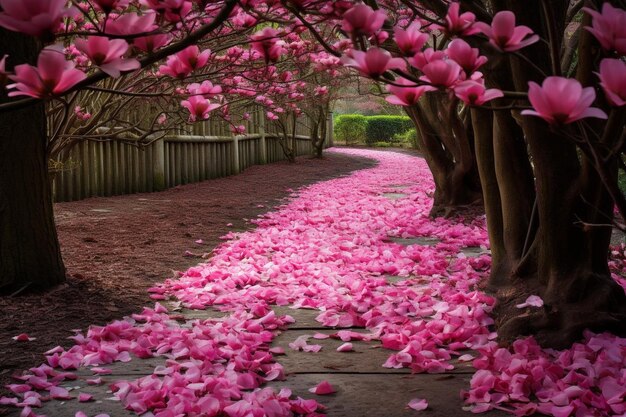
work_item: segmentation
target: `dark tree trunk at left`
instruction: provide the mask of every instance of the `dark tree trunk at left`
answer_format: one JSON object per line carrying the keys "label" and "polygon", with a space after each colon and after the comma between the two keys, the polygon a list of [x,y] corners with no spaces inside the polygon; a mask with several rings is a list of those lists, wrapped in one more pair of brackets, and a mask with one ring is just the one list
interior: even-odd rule
{"label": "dark tree trunk at left", "polygon": [[[29,291],[41,291],[65,281],[65,272],[54,222],[52,199],[48,173],[46,124],[45,109],[43,103],[22,110],[0,113],[0,293],[8,293],[25,288]],[[8,53],[7,67],[10,71],[15,63],[35,63],[39,48],[37,42],[32,38],[9,32],[0,29],[0,57]],[[0,93],[0,103],[10,100],[5,93]]]}

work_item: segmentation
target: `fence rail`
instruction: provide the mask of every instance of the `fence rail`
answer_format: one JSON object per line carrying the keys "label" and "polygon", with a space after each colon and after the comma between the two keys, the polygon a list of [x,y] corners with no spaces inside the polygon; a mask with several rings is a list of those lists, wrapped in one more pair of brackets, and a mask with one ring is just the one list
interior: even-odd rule
{"label": "fence rail", "polygon": [[[286,159],[276,131],[265,132],[264,116],[255,114],[247,124],[249,129],[256,127],[257,133],[237,136],[204,136],[205,132],[225,133],[223,128],[194,127],[192,132],[181,131],[175,135],[162,138],[144,146],[118,141],[81,141],[65,155],[67,168],[56,173],[52,182],[54,199],[58,202],[73,201],[91,197],[159,191],[180,185],[236,174],[253,165],[275,162]],[[310,134],[311,128],[304,124],[296,129],[294,152],[297,156],[310,155],[313,150]],[[330,143],[327,137],[326,146]]]}

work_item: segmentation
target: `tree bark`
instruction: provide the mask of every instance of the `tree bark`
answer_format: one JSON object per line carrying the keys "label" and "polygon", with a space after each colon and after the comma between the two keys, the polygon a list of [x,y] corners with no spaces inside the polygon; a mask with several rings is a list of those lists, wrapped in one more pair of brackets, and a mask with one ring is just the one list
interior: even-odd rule
{"label": "tree bark", "polygon": [[[34,291],[42,291],[65,281],[65,269],[61,256],[54,220],[50,182],[48,174],[48,165],[46,123],[44,104],[40,103],[25,109],[10,112],[0,113],[0,293],[10,293],[21,290]],[[39,48],[37,42],[32,38],[0,29],[0,56],[8,54],[8,70],[16,63],[35,63]],[[0,93],[0,103],[10,101],[5,93]]]}
{"label": "tree bark", "polygon": [[[465,127],[457,114],[449,114],[448,118],[458,118],[450,121],[450,132],[444,132],[434,126],[425,113],[435,111],[419,106],[414,107],[405,107],[405,111],[413,121],[419,133],[417,137],[418,143],[431,172],[435,183],[435,190],[433,198],[433,206],[430,212],[430,217],[450,216],[461,212],[471,207],[475,207],[482,202],[480,183],[473,146],[470,144],[467,132],[461,132]],[[438,117],[434,113],[432,117]],[[452,131],[456,129],[456,134]]]}
{"label": "tree bark", "polygon": [[[623,289],[611,278],[608,266],[608,257],[610,230],[596,224],[609,222],[612,215],[612,202],[598,175],[596,167],[566,134],[589,135],[588,126],[576,124],[563,128],[552,129],[545,121],[532,117],[522,117],[521,124],[533,163],[536,193],[536,215],[539,227],[529,229],[534,243],[530,247],[526,238],[523,244],[519,232],[507,237],[507,226],[503,227],[505,244],[508,252],[524,247],[524,257],[511,277],[510,284],[498,293],[497,320],[499,338],[509,342],[522,335],[534,335],[543,346],[563,348],[580,338],[584,330],[601,331],[609,330],[619,334],[626,334],[626,296]],[[507,5],[516,15],[518,23],[533,27],[543,38],[541,15],[535,12],[542,6],[538,0],[523,3],[509,1]],[[520,188],[503,187],[502,180],[498,178],[503,213],[514,213],[526,204],[521,213],[527,213],[529,202],[519,198]],[[532,72],[516,58],[511,58],[512,77],[517,90],[523,90],[531,80],[541,82],[541,76]],[[539,43],[523,51],[531,61],[543,66],[546,73],[552,72],[541,57],[550,56],[545,44]],[[530,311],[515,309],[515,305],[531,294],[541,295],[545,303],[543,308]],[[553,1],[552,8],[556,21],[552,22],[558,29],[563,26],[561,20],[567,1]],[[593,59],[583,41],[584,53],[579,53],[580,68],[591,68],[587,61]],[[510,155],[521,162],[529,161],[526,152],[519,149]],[[529,223],[528,219],[516,214],[518,228]],[[609,167],[616,174],[616,162]],[[599,123],[598,131],[602,131],[604,125]]]}

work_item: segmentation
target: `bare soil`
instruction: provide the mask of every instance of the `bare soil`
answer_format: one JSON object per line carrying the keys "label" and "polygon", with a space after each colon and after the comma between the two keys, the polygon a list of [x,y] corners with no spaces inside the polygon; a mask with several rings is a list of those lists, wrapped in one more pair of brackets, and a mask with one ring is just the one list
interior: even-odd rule
{"label": "bare soil", "polygon": [[[247,221],[281,204],[291,191],[308,184],[348,174],[353,171],[374,166],[374,161],[335,154],[327,154],[324,159],[299,158],[295,164],[283,162],[250,168],[239,175],[177,187],[163,192],[90,199],[55,205],[57,227],[68,274],[67,282],[46,294],[0,297],[0,396],[6,393],[4,386],[14,374],[44,362],[42,353],[58,345],[69,347],[74,329],[87,329],[90,324],[101,325],[141,310],[142,306],[152,304],[145,289],[198,263],[217,245],[224,234],[253,227]],[[12,341],[12,337],[25,332],[37,340],[29,342]]]}

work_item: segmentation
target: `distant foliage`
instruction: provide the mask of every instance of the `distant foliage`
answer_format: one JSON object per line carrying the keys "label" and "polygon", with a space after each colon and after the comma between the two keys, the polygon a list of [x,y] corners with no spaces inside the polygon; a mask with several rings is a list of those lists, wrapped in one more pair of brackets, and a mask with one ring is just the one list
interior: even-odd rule
{"label": "distant foliage", "polygon": [[399,134],[402,134],[414,127],[413,123],[409,117],[405,116],[371,116],[367,118],[366,135],[365,134],[366,144],[370,145],[379,142],[392,142],[395,136]]}
{"label": "distant foliage", "polygon": [[359,114],[345,114],[336,116],[334,132],[337,140],[349,144],[363,143],[365,138],[367,123],[367,117]]}
{"label": "distant foliage", "polygon": [[394,135],[393,140],[394,143],[398,143],[409,146],[415,149],[419,149],[419,145],[416,128],[412,128],[404,132]]}
{"label": "distant foliage", "polygon": [[388,144],[397,143],[406,143],[416,147],[416,131],[410,118],[405,116],[391,116],[385,115],[369,116],[365,116],[357,114],[344,114],[336,117],[335,122],[335,136],[337,140],[349,144],[365,143],[370,146],[378,146],[377,143],[384,143]]}

